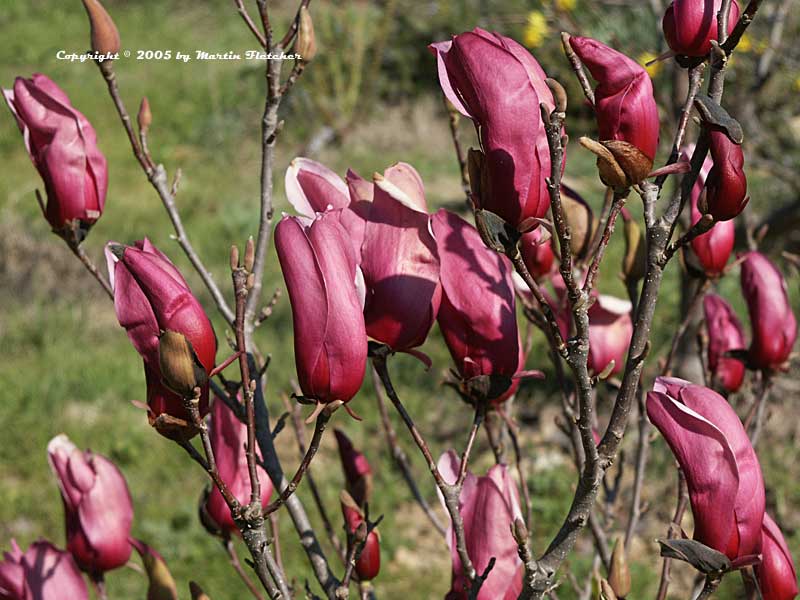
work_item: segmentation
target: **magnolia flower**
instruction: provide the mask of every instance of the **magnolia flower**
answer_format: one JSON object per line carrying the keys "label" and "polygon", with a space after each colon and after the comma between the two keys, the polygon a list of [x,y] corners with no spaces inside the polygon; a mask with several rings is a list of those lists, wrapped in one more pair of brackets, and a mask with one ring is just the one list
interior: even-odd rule
{"label": "magnolia flower", "polygon": [[359,266],[358,277],[363,279],[365,325],[368,336],[389,346],[395,351],[407,351],[418,354],[412,350],[423,343],[434,322],[441,297],[439,281],[439,262],[435,241],[431,235],[422,181],[416,170],[408,163],[398,163],[387,169],[383,175],[375,174],[373,184],[349,170],[346,182],[325,166],[308,159],[296,158],[287,170],[286,187],[290,202],[301,215],[311,218],[317,213],[333,210],[345,229],[356,253],[356,261]]}
{"label": "magnolia flower", "polygon": [[[476,600],[516,600],[522,588],[522,574],[524,570],[511,529],[515,519],[522,518],[517,487],[506,466],[499,464],[490,468],[485,476],[477,476],[468,471],[459,499],[459,512],[463,522],[467,553],[477,573],[483,573],[491,559],[495,558],[496,562],[480,589]],[[445,600],[467,600],[468,586],[455,542],[455,535],[451,525],[447,538],[452,558],[452,584]],[[457,481],[461,459],[451,450],[441,456],[438,462],[438,468],[444,480],[453,485]]]}
{"label": "magnolia flower", "polygon": [[[613,140],[627,143],[640,151],[649,161],[646,171],[650,170],[656,154],[659,136],[659,118],[650,77],[644,67],[625,55],[591,38],[579,37],[569,37],[569,44],[598,83],[595,93],[595,112],[598,124],[600,140],[604,142]],[[625,169],[625,164],[621,162],[621,166]]]}
{"label": "magnolia flower", "polygon": [[[220,398],[216,398],[211,408],[211,425],[210,440],[220,477],[237,500],[243,505],[249,504],[251,486],[245,449],[247,441],[247,428],[225,404]],[[225,534],[239,533],[239,529],[233,520],[230,509],[216,486],[213,486],[205,504],[206,513]],[[267,505],[273,490],[272,482],[263,468],[258,466],[257,471],[260,488],[262,507]],[[257,446],[255,450],[258,461],[262,462],[260,450]]]}
{"label": "magnolia flower", "polygon": [[4,553],[0,566],[0,598],[6,600],[89,600],[88,589],[72,556],[67,552],[58,549],[49,542],[42,540],[34,542],[24,554],[13,539],[11,545],[11,552]]}
{"label": "magnolia flower", "polygon": [[747,303],[751,326],[751,342],[748,353],[749,362],[754,368],[767,369],[781,369],[789,358],[797,336],[797,323],[789,301],[786,282],[781,273],[764,255],[757,252],[745,253],[741,268],[741,285],[742,293]]}
{"label": "magnolia flower", "polygon": [[685,475],[695,524],[694,538],[702,543],[727,555],[734,563],[746,563],[761,552],[761,527],[765,505],[764,483],[758,459],[738,415],[724,398],[710,389],[677,378],[659,377],[647,397],[647,414],[666,440]]}
{"label": "magnolia flower", "polygon": [[633,326],[630,314],[632,307],[631,302],[606,295],[598,295],[595,302],[588,310],[589,324],[589,347],[588,366],[590,373],[598,374],[603,372],[613,360],[614,365],[607,375],[616,374],[622,370],[633,333]]}
{"label": "magnolia flower", "polygon": [[[368,581],[375,578],[380,570],[380,537],[376,528],[366,534],[366,540],[355,561],[355,571],[361,581]],[[360,528],[366,528],[365,514],[345,490],[340,493],[340,502],[348,536],[348,544],[352,537],[357,536]]]}
{"label": "magnolia flower", "polygon": [[35,73],[31,79],[16,78],[12,90],[2,90],[6,101],[22,133],[26,148],[44,183],[47,196],[46,217],[55,232],[72,231],[76,242],[80,242],[102,213],[105,202],[108,183],[107,161],[98,148],[95,131],[85,116],[74,108],[64,91],[45,75]]}
{"label": "magnolia flower", "polygon": [[[199,410],[204,417],[208,410],[208,388],[207,375],[213,370],[216,352],[216,338],[210,320],[179,271],[163,253],[146,238],[129,247],[110,242],[106,251],[110,279],[114,292],[115,309],[119,323],[125,328],[133,345],[144,361],[150,423],[158,426],[157,418],[163,414],[185,420],[189,419],[182,396],[189,394],[194,387],[201,387]],[[165,368],[171,373],[185,367],[189,377],[183,390],[175,390],[175,381],[165,375]],[[168,340],[174,347],[173,360],[165,361],[164,344]],[[169,435],[167,431],[159,429],[162,434]]]}
{"label": "magnolia flower", "polygon": [[299,383],[305,396],[324,404],[339,400],[347,402],[359,391],[365,371],[367,355],[367,340],[361,303],[355,286],[356,260],[345,230],[338,221],[336,213],[327,212],[318,215],[309,227],[296,217],[285,216],[275,229],[275,245],[292,307],[296,366]]}
{"label": "magnolia flower", "polygon": [[57,479],[64,506],[66,525],[67,548],[83,571],[95,575],[126,565],[131,553],[131,547],[128,541],[133,517],[132,501],[124,476],[109,459],[91,452],[80,450],[62,433],[51,440],[47,448],[50,467]]}
{"label": "magnolia flower", "polygon": [[434,214],[432,222],[441,260],[442,302],[437,319],[441,330],[459,373],[464,380],[485,375],[501,375],[509,378],[516,374],[519,366],[519,342],[515,308],[515,301],[510,268],[505,259],[484,245],[476,229],[458,216],[443,209]]}
{"label": "magnolia flower", "polygon": [[734,392],[738,390],[744,379],[745,367],[741,360],[724,356],[727,351],[744,349],[745,345],[742,327],[735,313],[729,304],[720,296],[713,294],[709,294],[704,297],[703,304],[705,319],[708,331],[708,347],[707,356],[709,369],[715,381],[728,392]]}
{"label": "magnolia flower", "polygon": [[540,104],[544,103],[551,111],[554,107],[553,96],[545,82],[546,76],[536,59],[522,46],[510,38],[477,28],[472,31],[453,36],[452,40],[433,44],[428,47],[437,56],[439,80],[443,93],[459,112],[473,120],[480,137],[482,152],[474,151],[478,175],[471,177],[475,199],[480,208],[493,212],[516,228],[528,218],[545,216],[550,202],[545,180],[550,174],[550,157],[544,126],[540,114]]}
{"label": "magnolia flower", "polygon": [[[711,49],[711,40],[718,40],[718,22],[717,17],[722,5],[722,0],[673,0],[667,9],[662,20],[663,33],[669,46],[676,54],[691,56],[703,56],[708,55]],[[737,1],[733,0],[730,6],[728,17],[728,35],[733,30],[739,17],[740,11]]]}

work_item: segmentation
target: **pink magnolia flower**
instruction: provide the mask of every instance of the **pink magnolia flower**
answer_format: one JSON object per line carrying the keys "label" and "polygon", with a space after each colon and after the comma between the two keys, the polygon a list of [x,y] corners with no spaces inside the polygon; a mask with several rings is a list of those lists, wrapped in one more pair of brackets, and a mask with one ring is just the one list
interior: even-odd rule
{"label": "pink magnolia flower", "polygon": [[[735,241],[735,225],[732,220],[716,222],[709,231],[694,238],[691,242],[691,247],[706,275],[710,277],[719,277],[723,273],[733,249]],[[696,224],[702,217],[697,207],[697,201],[693,192],[692,197],[691,211],[692,225]]]}
{"label": "pink magnolia flower", "polygon": [[345,477],[347,490],[358,506],[364,506],[370,499],[372,488],[372,471],[369,463],[363,453],[357,450],[344,432],[339,429],[334,430],[340,457]]}
{"label": "pink magnolia flower", "polygon": [[552,246],[552,238],[548,237],[546,239],[541,226],[522,235],[519,245],[520,252],[527,269],[536,280],[546,276],[552,271],[555,261],[555,257]]}
{"label": "pink magnolia flower", "polygon": [[[110,242],[106,251],[110,279],[114,292],[115,309],[119,323],[125,328],[133,345],[144,361],[150,422],[154,424],[160,415],[165,414],[184,420],[189,418],[180,395],[170,390],[163,381],[159,361],[159,339],[165,330],[181,334],[189,343],[198,363],[207,375],[213,370],[216,352],[216,338],[210,320],[179,271],[163,253],[146,238],[129,247]],[[201,416],[208,412],[208,383],[202,387],[200,402]]]}
{"label": "pink magnolia flower", "polygon": [[49,542],[42,540],[34,542],[24,554],[13,539],[11,545],[11,552],[4,553],[0,566],[0,597],[4,600],[63,600],[67,598],[71,600],[89,600],[88,588],[72,556],[67,552],[58,549]]}
{"label": "pink magnolia flower", "polygon": [[339,222],[336,212],[326,212],[317,216],[310,226],[305,226],[299,218],[285,216],[275,230],[275,245],[292,307],[296,366],[299,383],[305,396],[323,403],[339,400],[347,402],[359,391],[365,371],[367,355],[367,340],[361,303],[355,286],[356,272],[356,260],[346,232]]}
{"label": "pink magnolia flower", "polygon": [[763,600],[793,600],[798,594],[797,574],[793,560],[787,544],[779,528],[769,515],[765,512],[762,528],[762,562],[754,567]]}
{"label": "pink magnolia flower", "polygon": [[685,474],[695,523],[694,539],[727,555],[731,561],[744,561],[761,551],[761,526],[765,505],[764,483],[758,459],[739,418],[726,399],[710,389],[677,378],[659,377],[647,397],[647,412],[650,419],[663,435]]}
{"label": "pink magnolia flower", "polygon": [[[210,440],[220,476],[236,499],[245,506],[250,500],[251,487],[245,449],[247,438],[247,428],[225,404],[221,399],[216,398],[212,405]],[[213,486],[205,505],[206,512],[220,529],[227,534],[239,533],[228,506],[217,487]],[[262,467],[258,466],[257,470],[260,486],[262,507],[267,505],[273,490],[272,482]],[[261,460],[260,449],[256,447],[256,457]]]}
{"label": "pink magnolia flower", "polygon": [[720,296],[713,294],[708,294],[704,297],[703,305],[709,340],[707,355],[709,368],[715,381],[728,392],[734,392],[738,390],[744,380],[745,367],[741,360],[723,356],[727,351],[744,349],[745,345],[743,329],[738,318],[730,305]]}
{"label": "pink magnolia flower", "polygon": [[[355,571],[361,581],[368,581],[374,579],[380,571],[380,537],[376,528],[368,533],[363,547],[355,562]],[[355,534],[359,527],[365,522],[364,513],[347,492],[342,492],[340,499],[342,511],[348,536]]]}
{"label": "pink magnolia flower", "polygon": [[80,450],[62,433],[51,440],[47,448],[50,467],[57,479],[64,506],[66,525],[67,548],[83,571],[95,575],[126,565],[131,553],[131,547],[128,541],[133,517],[132,500],[124,477],[117,467],[108,459],[92,452]]}
{"label": "pink magnolia flower", "polygon": [[439,80],[443,92],[459,112],[473,120],[479,133],[487,174],[488,190],[481,189],[479,206],[496,214],[515,227],[528,218],[545,216],[550,202],[545,180],[550,174],[550,157],[543,123],[540,114],[540,103],[544,103],[552,110],[554,103],[552,95],[545,82],[546,75],[537,61],[524,47],[507,37],[477,28],[472,31],[453,36],[452,40],[433,44],[428,47],[437,56]]}
{"label": "pink magnolia flower", "polygon": [[80,242],[102,213],[104,207],[108,182],[107,161],[98,148],[95,131],[87,119],[73,107],[64,91],[45,75],[35,73],[31,79],[16,78],[12,90],[1,90],[23,136],[26,148],[45,185],[47,200],[45,215],[53,230],[60,231],[71,229],[75,232],[76,241]]}
{"label": "pink magnolia flower", "polygon": [[624,141],[638,148],[651,162],[655,159],[659,136],[659,118],[651,80],[645,68],[625,55],[591,38],[581,37],[570,37],[570,45],[598,83],[595,93],[595,112],[598,124],[600,140],[604,141],[611,140]]}
{"label": "pink magnolia flower", "polygon": [[[467,553],[478,573],[483,573],[492,557],[497,561],[477,594],[477,600],[511,600],[517,598],[522,588],[522,574],[524,569],[517,552],[517,544],[512,535],[511,528],[516,518],[521,518],[517,486],[505,465],[498,464],[490,468],[486,475],[478,476],[468,472],[459,499],[459,512],[463,521]],[[452,584],[445,600],[466,600],[468,591],[460,558],[455,546],[455,534],[451,527],[448,534],[452,563]],[[456,482],[460,466],[460,458],[451,449],[439,458],[438,467],[444,479],[451,484]]]}
{"label": "pink magnolia flower", "polygon": [[629,301],[606,295],[598,295],[595,302],[589,309],[589,347],[588,366],[590,373],[600,374],[613,359],[615,365],[608,374],[612,375],[618,373],[623,369],[633,330],[633,326],[630,314],[632,307]]}
{"label": "pink magnolia flower", "polygon": [[734,144],[724,132],[712,130],[710,134],[710,150],[713,166],[706,180],[706,197],[707,213],[712,215],[716,221],[723,221],[732,219],[742,212],[750,199],[746,195],[747,183],[743,168],[744,157],[741,145]]}
{"label": "pink magnolia flower", "polygon": [[[711,40],[718,40],[718,23],[717,16],[721,8],[722,0],[673,0],[667,9],[662,20],[663,31],[668,45],[676,54],[691,56],[704,56],[710,53],[711,47]],[[740,11],[737,1],[733,0],[729,11],[728,26],[728,34],[732,31],[739,17]]]}
{"label": "pink magnolia flower", "polygon": [[363,277],[365,298],[364,313],[367,335],[388,345],[395,351],[410,351],[423,343],[435,320],[441,296],[439,281],[439,261],[434,240],[429,229],[429,220],[422,181],[416,170],[408,163],[397,163],[380,175],[374,175],[374,184],[367,182],[350,170],[347,175],[347,183],[326,167],[310,159],[294,159],[286,175],[287,196],[300,215],[313,217],[315,213],[333,210],[346,230],[356,252],[356,259]]}
{"label": "pink magnolia flower", "polygon": [[433,216],[432,223],[439,250],[443,296],[437,319],[446,343],[461,376],[466,379],[484,375],[503,375],[512,378],[519,368],[519,341],[510,268],[505,259],[485,246],[476,229],[457,215],[441,209]]}
{"label": "pink magnolia flower", "polygon": [[797,323],[789,301],[786,282],[778,268],[765,256],[757,252],[748,252],[744,257],[741,268],[741,289],[748,306],[751,326],[751,343],[749,349],[749,362],[753,367],[763,369],[777,369],[783,367],[790,355],[797,336]]}

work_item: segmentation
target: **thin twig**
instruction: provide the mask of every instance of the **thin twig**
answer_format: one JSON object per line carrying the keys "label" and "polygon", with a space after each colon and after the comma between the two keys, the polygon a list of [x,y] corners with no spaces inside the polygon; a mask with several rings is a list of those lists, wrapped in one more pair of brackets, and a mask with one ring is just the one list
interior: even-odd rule
{"label": "thin twig", "polygon": [[670,376],[672,368],[672,363],[676,355],[680,343],[694,316],[695,311],[703,300],[707,291],[710,286],[710,280],[705,279],[697,285],[695,293],[690,301],[683,319],[673,336],[669,352],[666,358],[662,371],[662,376]]}
{"label": "thin twig", "polygon": [[562,32],[561,37],[563,50],[573,69],[580,84],[586,98],[593,108],[595,105],[595,96],[591,85],[585,72],[581,61],[572,48],[569,42],[570,37],[568,33]]}
{"label": "thin twig", "polygon": [[756,397],[744,423],[745,431],[749,432],[751,444],[755,447],[759,439],[762,428],[770,391],[773,384],[773,378],[769,372],[765,371],[761,375],[761,387],[758,396]]}
{"label": "thin twig", "polygon": [[396,432],[391,422],[387,408],[383,388],[382,390],[380,377],[375,369],[371,367],[371,375],[382,424],[391,455],[400,471],[413,496],[435,528],[443,537],[448,533],[442,524],[430,505],[420,491],[413,474],[407,455],[400,445]]}
{"label": "thin twig", "polygon": [[700,593],[695,600],[705,600],[711,597],[718,587],[721,581],[721,577],[717,576],[708,575],[705,580],[704,586]]}
{"label": "thin twig", "polygon": [[122,100],[111,61],[104,61],[98,64],[107,85],[110,94],[128,136],[134,155],[159,195],[170,219],[176,234],[175,238],[199,275],[212,297],[219,311],[229,324],[233,324],[234,314],[214,280],[210,272],[205,266],[189,240],[176,207],[174,194],[170,190],[167,180],[166,171],[162,165],[153,166],[149,163],[138,142],[132,126],[131,119]]}
{"label": "thin twig", "polygon": [[629,190],[619,192],[615,190],[608,216],[604,229],[586,276],[584,283],[583,290],[586,293],[590,293],[594,286],[599,270],[600,265],[615,228],[615,222],[621,210],[625,203]]}
{"label": "thin twig", "polygon": [[636,531],[642,512],[641,503],[642,491],[646,473],[646,467],[648,459],[649,449],[650,423],[646,411],[646,404],[644,390],[640,384],[637,391],[638,417],[638,433],[636,453],[636,462],[632,497],[624,541],[626,553],[628,551]]}
{"label": "thin twig", "polygon": [[460,139],[458,126],[459,122],[459,113],[449,102],[446,96],[442,93],[442,98],[445,109],[448,115],[448,122],[459,170],[459,174],[463,192],[466,196],[468,205],[470,202],[470,184],[469,180],[467,160],[462,147]]}
{"label": "thin twig", "polygon": [[97,281],[112,301],[114,300],[114,292],[109,282],[99,271],[91,259],[85,252],[82,246],[83,245],[67,243],[70,249]]}
{"label": "thin twig", "polygon": [[[678,468],[678,485],[676,510],[667,532],[667,539],[675,538],[680,530],[682,518],[689,500],[686,480],[682,470]],[[669,557],[665,557],[663,562],[661,576],[657,596],[657,600],[665,600],[670,582],[671,560]]]}
{"label": "thin twig", "polygon": [[251,31],[258,41],[262,48],[267,48],[267,42],[265,37],[252,20],[242,0],[234,0],[238,12],[246,24],[249,30]]}

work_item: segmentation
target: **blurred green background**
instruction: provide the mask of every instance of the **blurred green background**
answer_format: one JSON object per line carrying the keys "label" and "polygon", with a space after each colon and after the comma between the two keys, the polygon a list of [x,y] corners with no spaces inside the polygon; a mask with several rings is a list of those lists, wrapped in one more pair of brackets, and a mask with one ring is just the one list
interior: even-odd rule
{"label": "blurred green background", "polygon": [[[40,183],[10,113],[0,113],[0,328],[0,550],[14,537],[24,546],[41,536],[63,545],[62,511],[58,491],[47,466],[45,446],[54,435],[65,431],[77,445],[110,456],[123,469],[135,501],[134,534],[162,552],[186,598],[188,580],[198,580],[213,599],[248,597],[218,544],[201,529],[195,510],[206,477],[181,449],[154,433],[130,401],[144,398],[142,364],[116,320],[111,304],[42,218],[33,195]],[[596,131],[559,46],[559,29],[594,36],[645,62],[664,50],[659,28],[660,2],[559,0],[542,2],[471,0],[446,1],[315,2],[311,4],[320,51],[281,108],[285,126],[279,138],[275,176],[277,212],[289,209],[282,192],[284,170],[294,155],[309,155],[343,174],[349,166],[366,176],[402,159],[415,165],[424,179],[430,210],[443,205],[462,209],[463,199],[447,121],[427,44],[478,25],[515,37],[529,46],[549,74],[567,86],[571,101],[567,127],[573,139]],[[171,173],[183,169],[177,204],[193,244],[228,293],[227,257],[230,245],[256,234],[264,64],[245,61],[138,61],[130,57],[115,64],[124,100],[132,114],[145,94],[154,113],[149,142],[153,156]],[[94,125],[111,173],[106,211],[84,245],[99,265],[106,240],[129,242],[148,235],[182,270],[214,320],[220,341],[227,335],[206,291],[175,243],[162,206],[133,157],[95,64],[56,61],[56,51],[81,52],[88,44],[88,27],[80,1],[0,0],[0,85],[10,87],[14,78],[42,71],[56,81]],[[797,163],[799,135],[797,50],[771,37],[776,6],[768,3],[732,66],[726,98],[747,131],[752,224],[798,199]],[[437,598],[449,589],[450,569],[446,547],[412,500],[386,449],[368,378],[353,407],[365,420],[359,424],[340,414],[334,420],[367,455],[376,474],[372,514],[382,514],[383,567],[375,583],[380,598]],[[109,0],[106,4],[120,29],[124,49],[221,52],[257,49],[231,1]],[[540,552],[561,523],[576,480],[564,440],[553,424],[558,411],[554,380],[541,337],[537,334],[528,367],[545,369],[549,379],[522,387],[517,407],[534,506],[534,549]],[[452,446],[460,450],[471,413],[441,382],[450,362],[437,330],[423,348],[435,361],[430,373],[408,356],[393,358],[392,369],[399,392],[437,453]],[[797,461],[796,377],[781,379],[760,449],[771,511],[777,512],[795,556],[800,556],[800,491]],[[644,497],[647,509],[633,553],[634,598],[653,597],[660,567],[653,538],[662,535],[673,508],[674,480],[671,457],[659,438],[653,444]],[[284,411],[279,397],[294,375],[290,308],[285,294],[257,336],[261,349],[272,354],[268,400],[273,417]],[[681,264],[671,264],[657,315],[651,357],[663,356],[681,313]],[[589,154],[571,143],[566,177],[598,212],[604,194]],[[312,469],[330,512],[338,523],[337,494],[343,483],[332,437],[328,435]],[[662,158],[674,127],[673,65],[661,62],[651,70],[663,109]],[[290,577],[316,585],[286,515],[280,512],[282,556]],[[108,574],[109,598],[144,598],[145,580],[131,568]],[[602,272],[601,291],[623,297],[625,290],[618,277],[623,240],[614,238]],[[568,563],[582,582],[591,563],[592,547],[587,533]],[[289,427],[277,438],[285,469],[292,472],[299,459]],[[399,432],[428,498],[435,503],[433,487],[404,430]],[[625,530],[627,486],[620,504],[607,515],[611,537]],[[787,226],[764,242],[777,251],[796,244],[794,227]],[[718,285],[746,320],[735,273]],[[277,31],[281,31],[296,8],[293,1],[272,1]],[[692,574],[680,564],[675,570],[674,598],[687,598]],[[265,296],[283,283],[273,254],[265,278]],[[491,463],[491,452],[481,436],[473,469],[481,474]],[[624,445],[625,482],[632,478],[634,427]],[[472,125],[462,121],[459,134],[465,147],[476,144]],[[718,597],[737,598],[739,581],[731,575]],[[775,54],[765,82],[758,77],[765,53]],[[789,17],[783,39],[797,35],[797,18]],[[563,576],[559,598],[575,597],[571,585]],[[317,523],[307,488],[298,492]],[[330,547],[323,542],[335,571],[343,572]],[[631,197],[630,209],[640,215],[639,198]],[[658,368],[652,359],[646,382]]]}

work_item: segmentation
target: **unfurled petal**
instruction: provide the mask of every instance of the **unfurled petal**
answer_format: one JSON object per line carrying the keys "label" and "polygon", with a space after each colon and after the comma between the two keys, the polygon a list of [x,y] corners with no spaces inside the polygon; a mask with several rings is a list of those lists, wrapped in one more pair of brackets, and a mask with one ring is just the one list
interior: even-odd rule
{"label": "unfurled petal", "polygon": [[297,157],[290,163],[285,176],[285,189],[288,200],[299,214],[311,218],[318,212],[323,212],[329,209],[346,208],[350,202],[348,187],[341,177],[324,165],[308,158]]}

